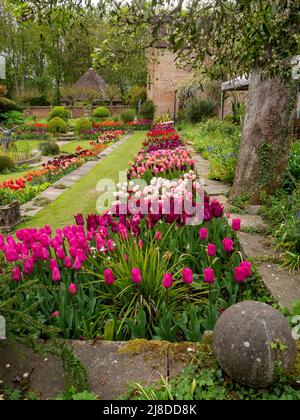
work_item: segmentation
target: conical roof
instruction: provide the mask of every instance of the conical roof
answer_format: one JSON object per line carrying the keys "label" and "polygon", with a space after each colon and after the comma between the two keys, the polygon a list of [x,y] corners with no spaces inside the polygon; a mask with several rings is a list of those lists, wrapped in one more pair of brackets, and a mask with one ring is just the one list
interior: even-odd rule
{"label": "conical roof", "polygon": [[80,77],[80,79],[73,85],[77,88],[89,88],[99,92],[99,96],[100,96],[105,99],[106,86],[107,86],[105,82],[92,67],[87,72]]}

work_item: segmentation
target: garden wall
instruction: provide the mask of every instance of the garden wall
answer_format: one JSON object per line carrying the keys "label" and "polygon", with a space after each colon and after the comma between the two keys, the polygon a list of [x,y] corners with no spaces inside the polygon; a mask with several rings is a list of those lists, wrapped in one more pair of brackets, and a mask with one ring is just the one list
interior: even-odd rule
{"label": "garden wall", "polygon": [[[26,115],[31,116],[35,116],[38,118],[45,118],[49,115],[48,114],[52,107],[50,106],[29,106],[23,108],[23,111]],[[77,118],[81,117],[85,115],[86,110],[87,109],[82,106],[68,106],[70,107],[66,107],[70,112],[72,118]],[[108,106],[109,109],[112,116],[120,116],[123,112],[125,110],[129,108],[129,106],[121,105],[117,105],[113,106]],[[95,105],[92,109],[94,110],[96,107]]]}

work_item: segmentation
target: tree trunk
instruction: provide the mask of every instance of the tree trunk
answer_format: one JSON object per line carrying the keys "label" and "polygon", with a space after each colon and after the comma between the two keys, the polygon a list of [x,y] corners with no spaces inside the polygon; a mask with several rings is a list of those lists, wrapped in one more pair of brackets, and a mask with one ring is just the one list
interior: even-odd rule
{"label": "tree trunk", "polygon": [[275,189],[279,187],[285,170],[287,166],[291,140],[290,135],[291,118],[296,103],[297,89],[290,89],[278,79],[262,80],[259,67],[253,71],[250,82],[246,115],[243,127],[242,137],[233,187],[231,193],[231,198],[244,197],[248,199],[254,204],[260,203],[266,195],[273,193]]}

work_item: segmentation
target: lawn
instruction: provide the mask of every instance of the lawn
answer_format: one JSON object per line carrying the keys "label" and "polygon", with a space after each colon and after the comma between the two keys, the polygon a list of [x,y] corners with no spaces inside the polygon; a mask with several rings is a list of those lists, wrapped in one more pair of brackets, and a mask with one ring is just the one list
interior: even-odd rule
{"label": "lawn", "polygon": [[81,149],[89,149],[92,147],[90,146],[91,140],[82,140],[78,139],[80,140],[71,141],[64,145],[60,147],[60,151],[63,152],[69,153],[73,153],[75,152],[77,147],[79,146],[83,148]]}
{"label": "lawn", "polygon": [[145,132],[141,131],[134,134],[123,144],[115,150],[112,154],[100,161],[98,165],[87,175],[77,182],[73,187],[68,190],[52,203],[48,205],[29,221],[25,222],[23,227],[41,227],[48,224],[53,228],[58,228],[74,221],[74,216],[78,213],[88,214],[96,212],[96,201],[99,195],[96,191],[96,185],[98,181],[105,178],[117,182],[119,181],[119,171],[127,169],[129,160],[133,158],[135,153],[139,151],[145,138]]}

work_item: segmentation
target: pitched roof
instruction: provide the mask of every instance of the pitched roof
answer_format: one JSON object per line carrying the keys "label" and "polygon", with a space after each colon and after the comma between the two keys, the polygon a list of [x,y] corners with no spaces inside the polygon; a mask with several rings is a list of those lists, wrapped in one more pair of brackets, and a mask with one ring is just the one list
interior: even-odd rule
{"label": "pitched roof", "polygon": [[93,68],[90,68],[85,74],[81,76],[79,80],[74,84],[75,87],[80,88],[84,87],[99,91],[100,94],[103,99],[105,97],[106,89],[107,86],[105,82],[98,74]]}

